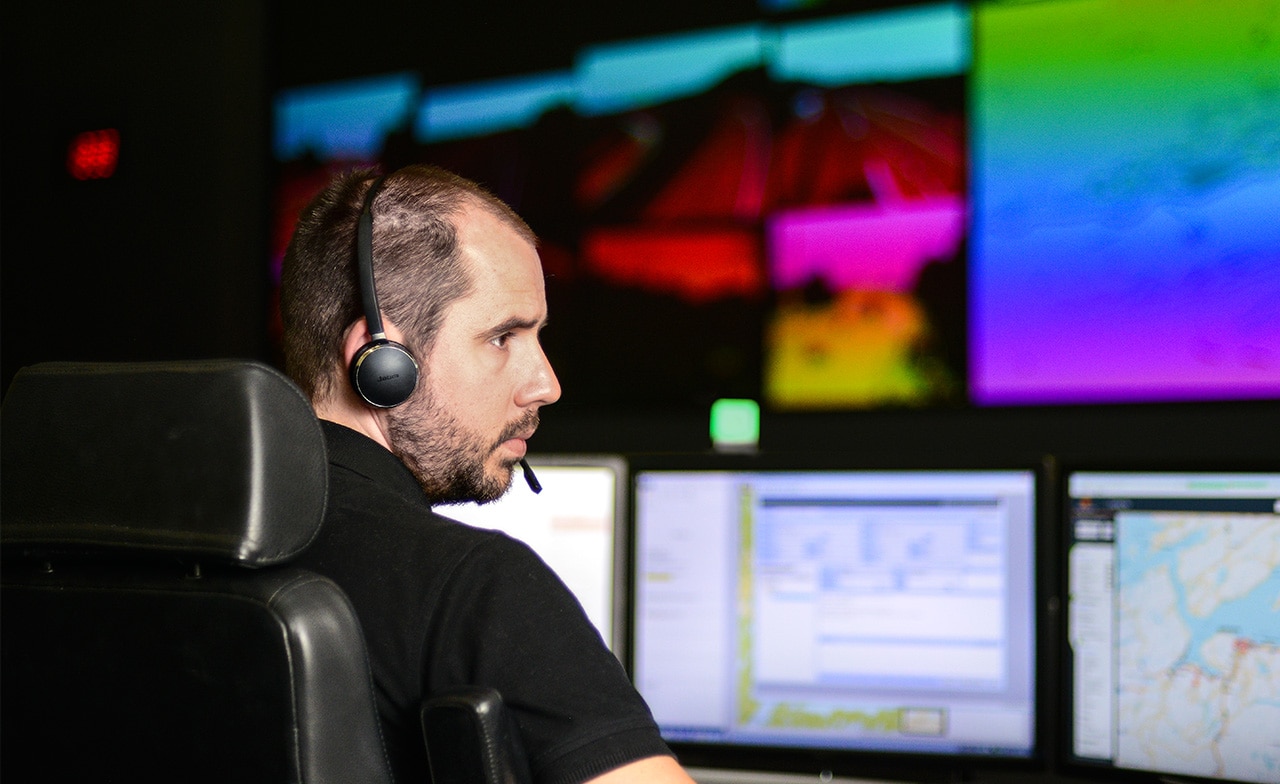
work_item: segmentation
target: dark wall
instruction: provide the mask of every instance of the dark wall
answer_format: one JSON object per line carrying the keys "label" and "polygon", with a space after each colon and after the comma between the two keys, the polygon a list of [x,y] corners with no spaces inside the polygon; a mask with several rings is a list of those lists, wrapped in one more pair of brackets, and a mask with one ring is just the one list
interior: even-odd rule
{"label": "dark wall", "polygon": [[[227,0],[209,4],[126,0],[94,4],[54,0],[36,3],[5,3],[0,11],[0,51],[4,104],[0,173],[0,294],[0,389],[5,389],[18,367],[45,360],[139,360],[215,356],[273,357],[268,335],[269,101],[273,88],[414,68],[440,81],[564,63],[581,40],[660,31],[678,22],[649,5],[615,8],[579,0],[556,2],[405,3],[376,0],[358,4],[303,0]],[[120,166],[110,180],[73,181],[64,166],[68,145],[75,133],[111,127],[121,131]],[[681,10],[678,23],[713,24],[752,11],[752,0]]]}
{"label": "dark wall", "polygon": [[[4,387],[20,366],[47,359],[130,360],[208,356],[261,356],[266,349],[264,263],[267,146],[265,12],[254,0],[192,4],[145,0],[92,4],[55,2],[3,4],[3,195],[0,243]],[[67,145],[75,133],[109,127],[121,131],[121,154],[115,177],[80,183],[66,172]]]}
{"label": "dark wall", "polygon": [[[637,3],[602,3],[595,0],[467,0],[463,2],[405,2],[401,0],[368,0],[357,5],[323,0],[276,0],[270,5],[278,35],[271,40],[276,83],[291,86],[407,70],[417,71],[428,83],[443,84],[566,67],[582,44],[646,36],[696,27],[717,27],[760,17],[757,0],[718,0],[714,2],[688,2],[684,0],[653,0]],[[836,0],[840,8],[857,8],[891,5],[895,0]]]}

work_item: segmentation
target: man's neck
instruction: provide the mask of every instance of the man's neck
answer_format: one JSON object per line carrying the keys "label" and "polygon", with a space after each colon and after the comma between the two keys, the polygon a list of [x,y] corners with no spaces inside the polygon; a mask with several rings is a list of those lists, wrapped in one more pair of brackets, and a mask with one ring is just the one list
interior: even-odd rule
{"label": "man's neck", "polygon": [[352,401],[343,399],[336,401],[313,401],[313,406],[318,418],[337,423],[362,434],[384,447],[390,450],[390,442],[385,427],[385,417],[380,414],[378,410],[366,405],[360,405]]}

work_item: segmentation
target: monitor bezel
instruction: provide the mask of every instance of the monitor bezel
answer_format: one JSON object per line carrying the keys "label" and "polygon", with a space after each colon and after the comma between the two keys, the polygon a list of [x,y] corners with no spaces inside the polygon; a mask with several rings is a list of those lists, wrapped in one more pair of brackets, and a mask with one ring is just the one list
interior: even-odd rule
{"label": "monitor bezel", "polygon": [[1072,698],[1074,686],[1074,655],[1070,643],[1070,577],[1069,562],[1073,540],[1070,528],[1074,509],[1070,486],[1070,478],[1077,473],[1146,474],[1231,474],[1280,472],[1280,454],[1275,462],[1268,463],[1262,459],[1163,460],[1065,458],[1058,461],[1055,506],[1059,521],[1056,569],[1061,606],[1054,635],[1059,670],[1056,721],[1055,766],[1063,775],[1085,777],[1092,781],[1140,784],[1247,784],[1237,779],[1205,777],[1172,771],[1156,771],[1124,767],[1074,754],[1074,708]]}
{"label": "monitor bezel", "polygon": [[636,672],[636,569],[638,553],[635,486],[639,475],[653,471],[866,471],[877,472],[930,471],[988,472],[1011,471],[1031,473],[1034,483],[1032,545],[1034,563],[1033,632],[1033,747],[1026,756],[1004,756],[854,748],[811,748],[795,746],[761,746],[713,742],[667,741],[683,765],[695,769],[744,772],[754,775],[802,776],[822,780],[869,776],[890,780],[927,780],[992,771],[1042,771],[1048,769],[1052,723],[1056,714],[1056,670],[1057,586],[1053,508],[1055,472],[1053,456],[1016,455],[1003,460],[977,459],[953,455],[908,460],[784,451],[715,451],[711,452],[632,455],[628,462],[630,508],[629,603],[627,625],[626,665],[634,680]]}

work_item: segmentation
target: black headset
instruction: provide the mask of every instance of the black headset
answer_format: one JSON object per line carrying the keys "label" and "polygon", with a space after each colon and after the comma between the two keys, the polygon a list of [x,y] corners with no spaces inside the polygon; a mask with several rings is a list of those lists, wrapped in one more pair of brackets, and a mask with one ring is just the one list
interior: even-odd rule
{"label": "black headset", "polygon": [[357,228],[357,250],[358,274],[366,322],[372,339],[358,350],[352,359],[349,370],[351,384],[359,397],[371,406],[382,408],[396,407],[406,401],[415,389],[419,374],[419,366],[405,345],[387,339],[383,329],[373,275],[373,223],[372,208],[375,197],[386,176],[382,175],[374,181],[366,194]]}

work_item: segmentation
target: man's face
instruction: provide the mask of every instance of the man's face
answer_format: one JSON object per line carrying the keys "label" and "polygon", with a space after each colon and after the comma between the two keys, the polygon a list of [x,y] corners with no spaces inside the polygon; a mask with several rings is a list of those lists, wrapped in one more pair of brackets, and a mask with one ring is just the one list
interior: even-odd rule
{"label": "man's face", "polygon": [[546,303],[542,269],[536,250],[511,228],[481,208],[468,208],[457,220],[463,260],[474,282],[471,293],[448,306],[431,351],[422,364],[422,378],[413,396],[403,405],[388,412],[388,431],[391,448],[412,470],[433,502],[490,501],[500,497],[509,487],[514,465],[526,454],[526,442],[538,425],[538,409],[559,399],[560,385],[539,343],[539,332],[546,322]]}

